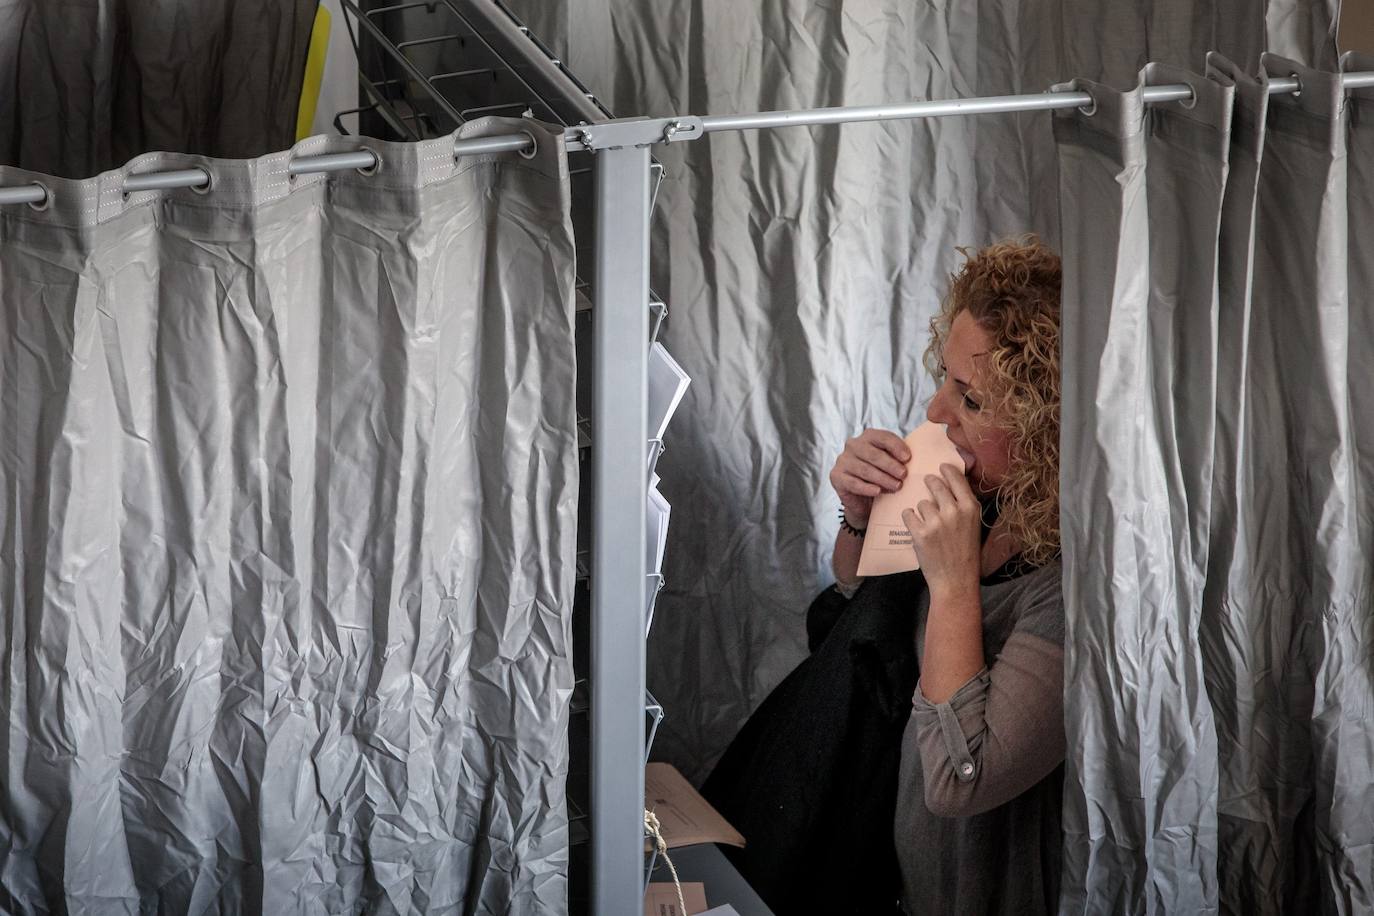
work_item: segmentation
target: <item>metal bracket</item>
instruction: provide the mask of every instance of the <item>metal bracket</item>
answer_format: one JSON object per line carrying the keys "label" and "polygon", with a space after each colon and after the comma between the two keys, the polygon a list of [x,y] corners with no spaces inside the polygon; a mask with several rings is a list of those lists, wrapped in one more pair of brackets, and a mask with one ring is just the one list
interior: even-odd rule
{"label": "metal bracket", "polygon": [[645,147],[663,143],[677,142],[698,139],[705,133],[701,118],[693,116],[678,116],[671,118],[656,118],[623,119],[597,124],[586,124],[567,129],[566,141],[571,147],[589,150],[633,148]]}
{"label": "metal bracket", "polygon": [[645,637],[647,641],[651,631],[658,594],[664,590],[666,583],[666,579],[661,572],[652,572],[647,574],[647,578],[655,583],[648,588],[648,595],[645,612]]}
{"label": "metal bracket", "polygon": [[666,304],[658,300],[654,300],[649,303],[649,308],[651,317],[650,345],[658,340],[662,326],[668,315],[668,310]]}
{"label": "metal bracket", "polygon": [[652,746],[658,729],[665,715],[662,705],[646,689],[645,698],[645,713],[649,720],[647,724],[647,734],[645,752],[645,765],[649,763]]}

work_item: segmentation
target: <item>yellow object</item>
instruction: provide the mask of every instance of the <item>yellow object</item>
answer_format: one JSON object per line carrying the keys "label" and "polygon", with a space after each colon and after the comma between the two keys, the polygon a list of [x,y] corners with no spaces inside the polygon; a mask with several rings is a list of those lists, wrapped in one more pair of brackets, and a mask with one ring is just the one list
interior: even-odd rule
{"label": "yellow object", "polygon": [[304,139],[312,134],[315,115],[322,85],[331,26],[331,15],[326,7],[320,6],[314,20],[301,90],[297,120],[296,141]]}

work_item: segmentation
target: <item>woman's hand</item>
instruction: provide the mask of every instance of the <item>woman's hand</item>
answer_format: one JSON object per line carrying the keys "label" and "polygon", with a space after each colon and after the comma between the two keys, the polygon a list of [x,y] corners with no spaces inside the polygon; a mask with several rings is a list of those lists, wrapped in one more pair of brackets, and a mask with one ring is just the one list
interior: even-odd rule
{"label": "woman's hand", "polygon": [[913,546],[931,594],[932,602],[965,597],[970,590],[976,597],[980,583],[981,555],[981,507],[961,469],[953,465],[943,464],[940,476],[930,475],[924,478],[932,497],[919,503],[916,510],[905,510],[903,518],[913,536]]}
{"label": "woman's hand", "polygon": [[889,431],[869,428],[847,442],[830,473],[830,480],[843,505],[849,523],[861,528],[866,526],[874,499],[883,492],[897,492],[907,474],[905,466],[911,457],[909,448],[901,437]]}

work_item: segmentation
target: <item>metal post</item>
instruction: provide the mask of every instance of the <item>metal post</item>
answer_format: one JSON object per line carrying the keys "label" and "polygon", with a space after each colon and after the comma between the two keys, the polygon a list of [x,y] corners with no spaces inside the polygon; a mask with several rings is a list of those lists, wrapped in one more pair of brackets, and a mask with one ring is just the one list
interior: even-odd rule
{"label": "metal post", "polygon": [[644,831],[643,827],[645,715],[645,530],[646,494],[649,222],[650,210],[650,154],[647,146],[599,150],[596,155],[593,465],[593,544],[591,644],[591,911],[599,916],[630,916],[643,910]]}

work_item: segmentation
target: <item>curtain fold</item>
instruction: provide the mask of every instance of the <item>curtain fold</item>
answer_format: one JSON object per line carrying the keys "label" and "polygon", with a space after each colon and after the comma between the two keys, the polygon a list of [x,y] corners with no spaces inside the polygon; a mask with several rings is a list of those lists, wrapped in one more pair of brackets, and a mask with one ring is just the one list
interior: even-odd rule
{"label": "curtain fold", "polygon": [[[1058,244],[1057,154],[1047,114],[1022,115],[724,134],[655,150],[666,170],[654,226],[653,285],[670,307],[663,340],[694,380],[663,457],[664,495],[695,510],[675,516],[649,651],[648,684],[668,712],[653,752],[697,780],[703,779],[746,717],[805,655],[803,611],[826,583],[837,505],[825,476],[846,439],[868,425],[907,431],[920,421],[931,389],[920,360],[931,318],[959,257],[955,249],[1033,230]],[[858,0],[829,5],[806,1],[644,3],[639,0],[569,0],[565,17],[537,0],[504,0],[518,13],[555,31],[540,34],[620,117],[708,114],[1041,91],[1056,81],[1077,75],[1119,87],[1132,85],[1148,60],[1200,69],[1207,51],[1219,50],[1253,73],[1265,47],[1281,47],[1310,64],[1331,66],[1336,1],[1162,0],[1141,4],[983,0],[975,4]],[[1190,456],[1192,478],[1208,472]],[[1174,357],[1188,376],[1187,351]],[[1183,507],[1196,517],[1206,503]]]}
{"label": "curtain fold", "polygon": [[[413,145],[367,142],[382,160],[376,173],[288,177],[289,158],[356,146],[322,137],[253,161],[152,154],[85,182],[0,168],[0,186],[41,179],[53,192],[49,209],[0,209],[0,463],[2,470],[0,685],[0,908],[8,912],[139,913],[460,913],[563,912],[567,904],[565,785],[577,488],[572,317],[573,261],[566,160],[556,136],[525,120],[468,124],[461,136],[529,130],[541,138],[537,157],[452,158],[453,136]],[[214,176],[211,189],[120,194],[126,174],[197,165]]]}
{"label": "curtain fold", "polygon": [[[1178,324],[1201,337],[1185,341],[1206,355],[1211,343],[1208,248],[1215,250],[1214,208],[1184,206],[1190,196],[1220,202],[1226,168],[1216,149],[1227,141],[1209,125],[1230,110],[1230,92],[1200,85],[1195,106],[1185,114],[1143,103],[1142,90],[1153,69],[1128,93],[1081,81],[1071,84],[1095,99],[1090,113],[1057,117],[1064,233],[1063,418],[1068,420],[1061,447],[1061,502],[1067,620],[1065,682],[1073,686],[1067,713],[1069,785],[1083,790],[1065,793],[1066,872],[1092,875],[1083,909],[1095,912],[1171,892],[1194,900],[1208,872],[1212,842],[1192,842],[1192,830],[1214,793],[1207,752],[1211,720],[1190,633],[1196,625],[1191,591],[1201,583],[1189,530],[1189,494],[1180,479],[1190,473],[1181,448],[1207,439],[1202,428],[1179,440],[1171,400],[1176,376],[1190,371],[1175,350]],[[1187,396],[1211,410],[1207,379]],[[1160,246],[1151,231],[1166,224],[1176,245]],[[1121,838],[1122,843],[1084,843],[1078,833]],[[1179,748],[1179,735],[1197,736],[1204,746]],[[1134,866],[1139,856],[1152,864],[1148,873]],[[1097,664],[1105,655],[1127,663]],[[1111,612],[1078,614],[1078,607]],[[1188,247],[1202,235],[1203,249]],[[1160,769],[1161,754],[1174,765]]]}
{"label": "curtain fold", "polygon": [[1299,76],[1302,93],[1268,98],[1264,83],[1215,55],[1206,77],[1149,66],[1141,83],[1188,82],[1196,101],[1143,107],[1139,95],[1081,83],[1095,98],[1096,111],[1061,113],[1055,119],[1065,231],[1062,505],[1068,623],[1066,670],[1070,773],[1066,790],[1064,912],[1359,912],[1374,906],[1369,813],[1374,805],[1374,732],[1370,731],[1371,562],[1368,438],[1358,439],[1374,418],[1367,387],[1371,288],[1355,226],[1367,226],[1370,195],[1367,145],[1368,91],[1342,92],[1338,74],[1265,54],[1266,77]]}
{"label": "curtain fold", "polygon": [[[1374,695],[1369,659],[1374,651],[1374,559],[1369,535],[1374,499],[1358,468],[1371,460],[1360,456],[1356,430],[1374,421],[1367,389],[1374,346],[1351,331],[1357,320],[1367,328],[1374,287],[1352,285],[1350,264],[1368,256],[1368,242],[1351,238],[1351,215],[1374,207],[1374,192],[1364,168],[1351,181],[1350,162],[1374,155],[1367,131],[1355,136],[1351,125],[1374,114],[1370,91],[1342,92],[1337,74],[1313,70],[1271,55],[1264,63],[1270,77],[1297,74],[1303,88],[1300,96],[1272,99],[1262,176],[1272,165],[1275,182],[1260,181],[1256,272],[1269,268],[1255,290],[1255,311],[1272,316],[1268,331],[1278,372],[1283,372],[1288,458],[1289,546],[1298,585],[1292,634],[1293,656],[1283,692],[1292,716],[1279,746],[1286,747],[1274,789],[1282,832],[1296,818],[1295,867],[1302,878],[1310,867],[1318,895],[1293,900],[1321,899],[1325,912],[1361,912],[1374,906],[1374,735],[1368,722]],[[1267,761],[1266,747],[1252,745],[1246,749]]]}
{"label": "curtain fold", "polygon": [[297,112],[317,0],[0,0],[0,73],[5,81],[0,96],[0,163],[64,177],[82,178],[117,167],[148,151],[162,150],[234,158],[256,157],[289,146],[295,138]]}

